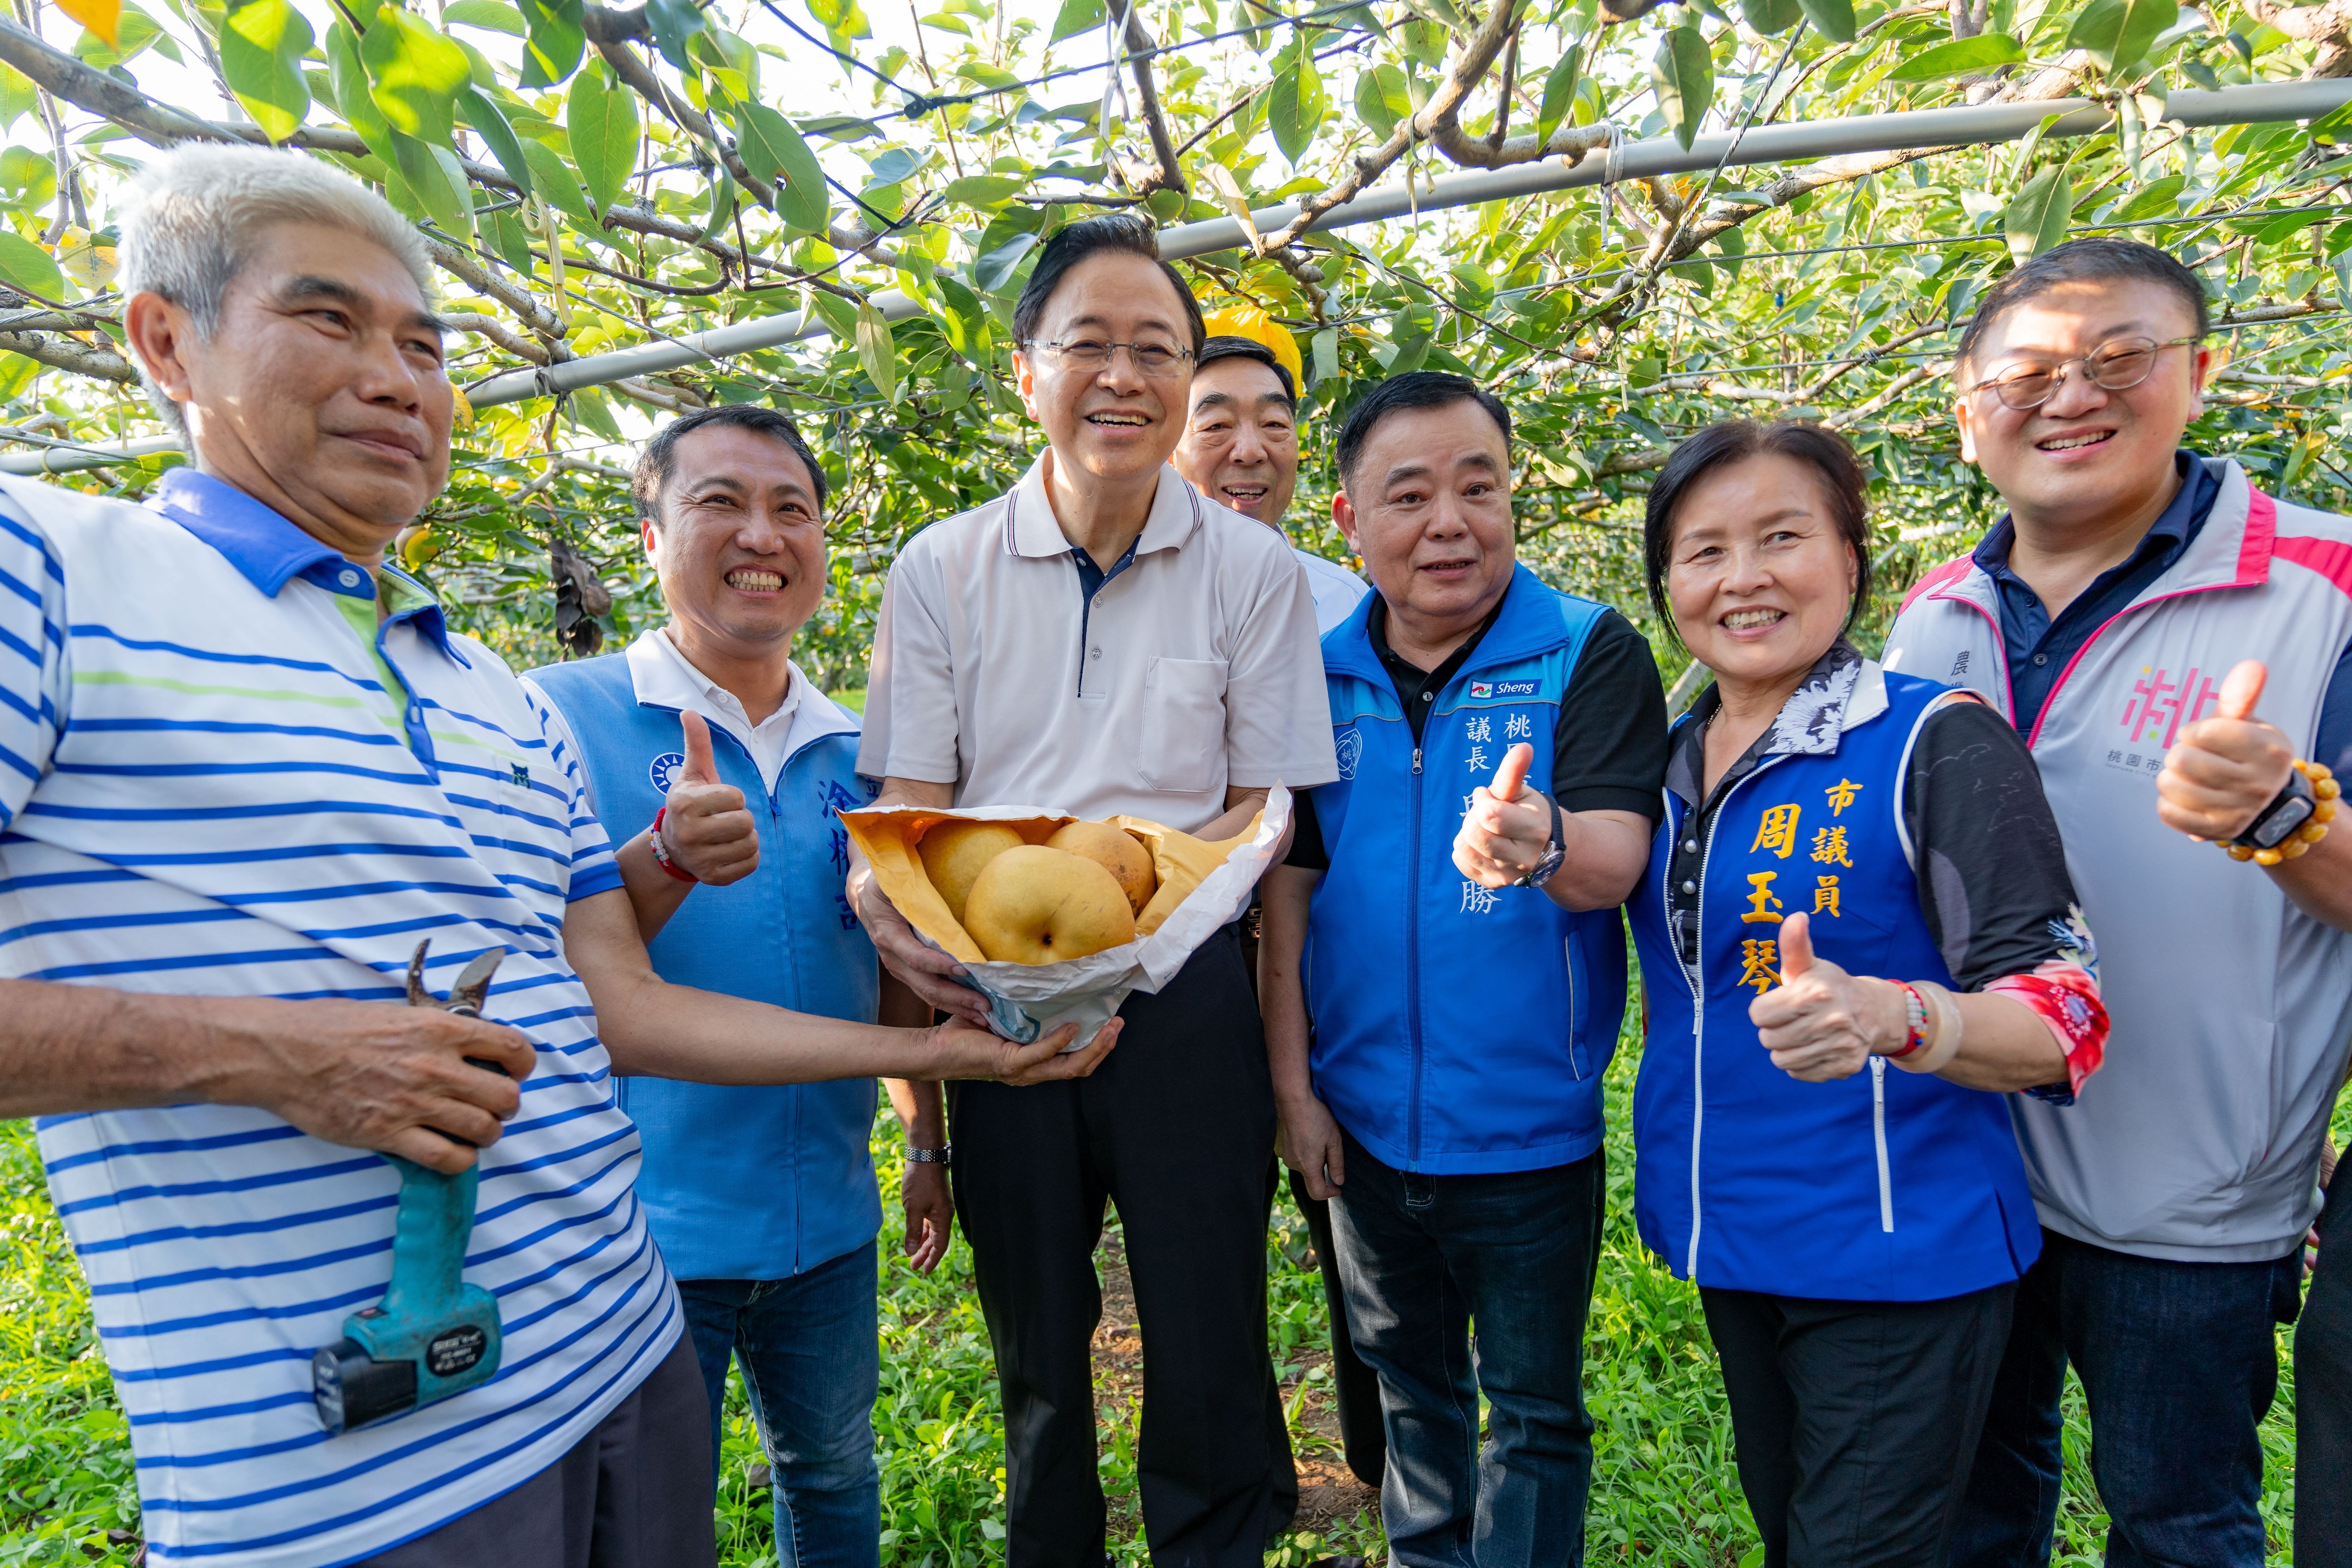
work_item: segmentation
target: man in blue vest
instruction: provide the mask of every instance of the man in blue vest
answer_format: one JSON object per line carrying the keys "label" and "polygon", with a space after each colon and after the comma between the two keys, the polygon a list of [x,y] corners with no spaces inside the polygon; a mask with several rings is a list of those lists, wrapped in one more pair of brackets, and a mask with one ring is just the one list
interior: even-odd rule
{"label": "man in blue vest", "polygon": [[[1359,1352],[1379,1374],[1389,1454],[1382,1510],[1393,1563],[1433,1568],[1580,1561],[1592,1427],[1580,1396],[1580,1342],[1601,1238],[1601,1076],[1613,1051],[1626,993],[1620,905],[1641,874],[1660,806],[1667,740],[1663,694],[1647,643],[1614,611],[1553,591],[1514,561],[1509,416],[1498,400],[1459,375],[1413,372],[1379,384],[1356,403],[1339,437],[1336,520],[1378,589],[1322,645],[1340,779],[1303,795],[1289,860],[1265,879],[1262,996],[1284,1158],[1332,1208],[1349,1326]],[[1458,855],[1511,863],[1521,885],[1496,889],[1463,874]],[[1509,843],[1519,818],[1541,816],[1540,842]],[[1472,806],[1487,785],[1507,810]],[[1492,1406],[1480,1451],[1479,1394]]]}
{"label": "man in blue vest", "polygon": [[[635,468],[634,498],[671,619],[616,655],[546,668],[530,677],[572,728],[598,813],[622,842],[617,858],[654,964],[665,979],[814,1014],[862,1021],[922,1022],[929,1013],[895,982],[878,993],[876,953],[842,893],[849,850],[838,811],[865,805],[876,789],[855,772],[859,721],[816,690],[789,656],[793,637],[820,605],[827,581],[824,471],[786,415],[765,407],[729,405],[682,416],[654,437]],[[617,1089],[645,1142],[638,1194],[679,1287],[709,1397],[714,1475],[727,1368],[739,1360],[772,1474],[780,1561],[798,1568],[853,1568],[878,1562],[879,1500],[870,1415],[878,1382],[876,1238],[881,1215],[867,1142],[877,1100],[871,1078],[781,1087],[730,1087],[636,1077]],[[940,1086],[892,1082],[910,1144],[903,1185],[908,1255],[928,1272],[944,1253],[951,1223]]]}

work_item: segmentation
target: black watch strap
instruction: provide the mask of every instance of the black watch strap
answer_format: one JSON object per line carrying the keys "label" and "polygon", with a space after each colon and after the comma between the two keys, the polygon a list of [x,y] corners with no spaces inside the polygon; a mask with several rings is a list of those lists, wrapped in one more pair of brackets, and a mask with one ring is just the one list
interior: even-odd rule
{"label": "black watch strap", "polygon": [[922,1148],[908,1146],[904,1152],[909,1163],[934,1163],[945,1168],[951,1164],[951,1143],[936,1148]]}
{"label": "black watch strap", "polygon": [[2229,841],[2241,847],[2258,850],[2277,848],[2309,820],[2316,808],[2316,797],[2311,784],[2300,769],[2291,769],[2286,784],[2236,839]]}

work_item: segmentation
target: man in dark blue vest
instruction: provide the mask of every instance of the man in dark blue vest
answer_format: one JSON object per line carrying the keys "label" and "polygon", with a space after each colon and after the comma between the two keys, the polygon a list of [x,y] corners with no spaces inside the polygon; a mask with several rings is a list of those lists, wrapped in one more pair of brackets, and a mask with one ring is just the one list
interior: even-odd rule
{"label": "man in dark blue vest", "polygon": [[[531,677],[572,730],[598,813],[622,844],[617,855],[654,965],[665,979],[809,1013],[863,1021],[924,1023],[929,1013],[894,982],[877,991],[877,958],[842,892],[849,849],[838,811],[866,805],[877,787],[855,771],[859,721],[817,691],[790,657],[791,641],[825,594],[824,472],[788,417],[766,407],[732,405],[689,414],[657,434],[637,465],[634,488],[645,540],[671,616],[621,654],[542,668]],[[868,1568],[878,1561],[878,1483],[870,1416],[878,1380],[876,1238],[881,1215],[867,1140],[877,1104],[874,1079],[742,1088],[636,1077],[619,1084],[620,1102],[642,1130],[645,1161],[637,1192],[680,1288],[710,1404],[714,1474],[726,1372],[738,1360],[772,1468],[778,1553],[789,1568]],[[927,1272],[944,1254],[951,1223],[940,1086],[891,1083],[910,1141],[902,1187],[908,1255]]]}
{"label": "man in dark blue vest", "polygon": [[[1626,993],[1619,908],[1641,873],[1660,807],[1667,738],[1662,689],[1645,640],[1613,610],[1553,591],[1514,560],[1509,416],[1495,397],[1458,375],[1414,372],[1379,384],[1356,403],[1339,437],[1336,520],[1378,589],[1321,644],[1340,779],[1303,795],[1289,861],[1266,877],[1261,984],[1284,1159],[1331,1202],[1349,1321],[1359,1352],[1379,1374],[1389,1453],[1382,1509],[1392,1563],[1433,1568],[1580,1562],[1592,1427],[1580,1396],[1580,1342],[1601,1238],[1601,1077],[1614,1048]],[[1508,861],[1517,885],[1493,886],[1489,864]],[[1480,1449],[1479,1394],[1491,1406]]]}

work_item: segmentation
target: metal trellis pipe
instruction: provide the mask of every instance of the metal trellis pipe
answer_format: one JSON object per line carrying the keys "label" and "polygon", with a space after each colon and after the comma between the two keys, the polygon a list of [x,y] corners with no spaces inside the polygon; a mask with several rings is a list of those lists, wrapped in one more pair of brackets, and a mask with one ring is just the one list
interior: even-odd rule
{"label": "metal trellis pipe", "polygon": [[[1720,163],[1751,166],[1876,152],[1996,144],[2022,139],[2050,120],[2045,137],[2076,137],[2101,133],[2115,125],[2114,110],[2089,99],[2069,98],[1859,116],[1698,135],[1687,149],[1671,135],[1630,143],[1613,162],[1618,181],[1713,169]],[[791,311],[552,364],[497,374],[466,389],[476,409],[545,396],[831,334],[829,326],[812,311]],[[1573,164],[1553,159],[1377,187],[1322,214],[1308,226],[1322,230],[1601,184],[1611,161],[1591,155]],[[2252,84],[2169,94],[2163,121],[2190,128],[2313,120],[2352,102],[2352,78]],[[1159,235],[1161,255],[1177,260],[1239,248],[1249,243],[1240,220],[1227,217],[1171,226]],[[30,473],[105,466],[130,455],[79,448],[0,457],[0,472]],[[896,289],[871,297],[887,321],[922,314],[922,304]],[[1300,213],[1297,203],[1253,211],[1252,226],[1261,234],[1281,230]]]}

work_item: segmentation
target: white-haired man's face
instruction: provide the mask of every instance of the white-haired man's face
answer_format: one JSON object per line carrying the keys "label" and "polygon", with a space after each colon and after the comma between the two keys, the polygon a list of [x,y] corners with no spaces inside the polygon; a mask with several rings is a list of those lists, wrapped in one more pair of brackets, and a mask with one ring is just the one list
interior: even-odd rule
{"label": "white-haired man's face", "polygon": [[402,261],[380,246],[341,226],[287,222],[269,228],[252,247],[254,259],[226,290],[218,327],[209,338],[199,336],[186,312],[151,292],[134,295],[125,312],[126,335],[163,393],[182,406],[198,467],[256,498],[354,560],[373,565],[397,531],[413,521],[447,481],[454,396],[444,363],[443,330]]}

